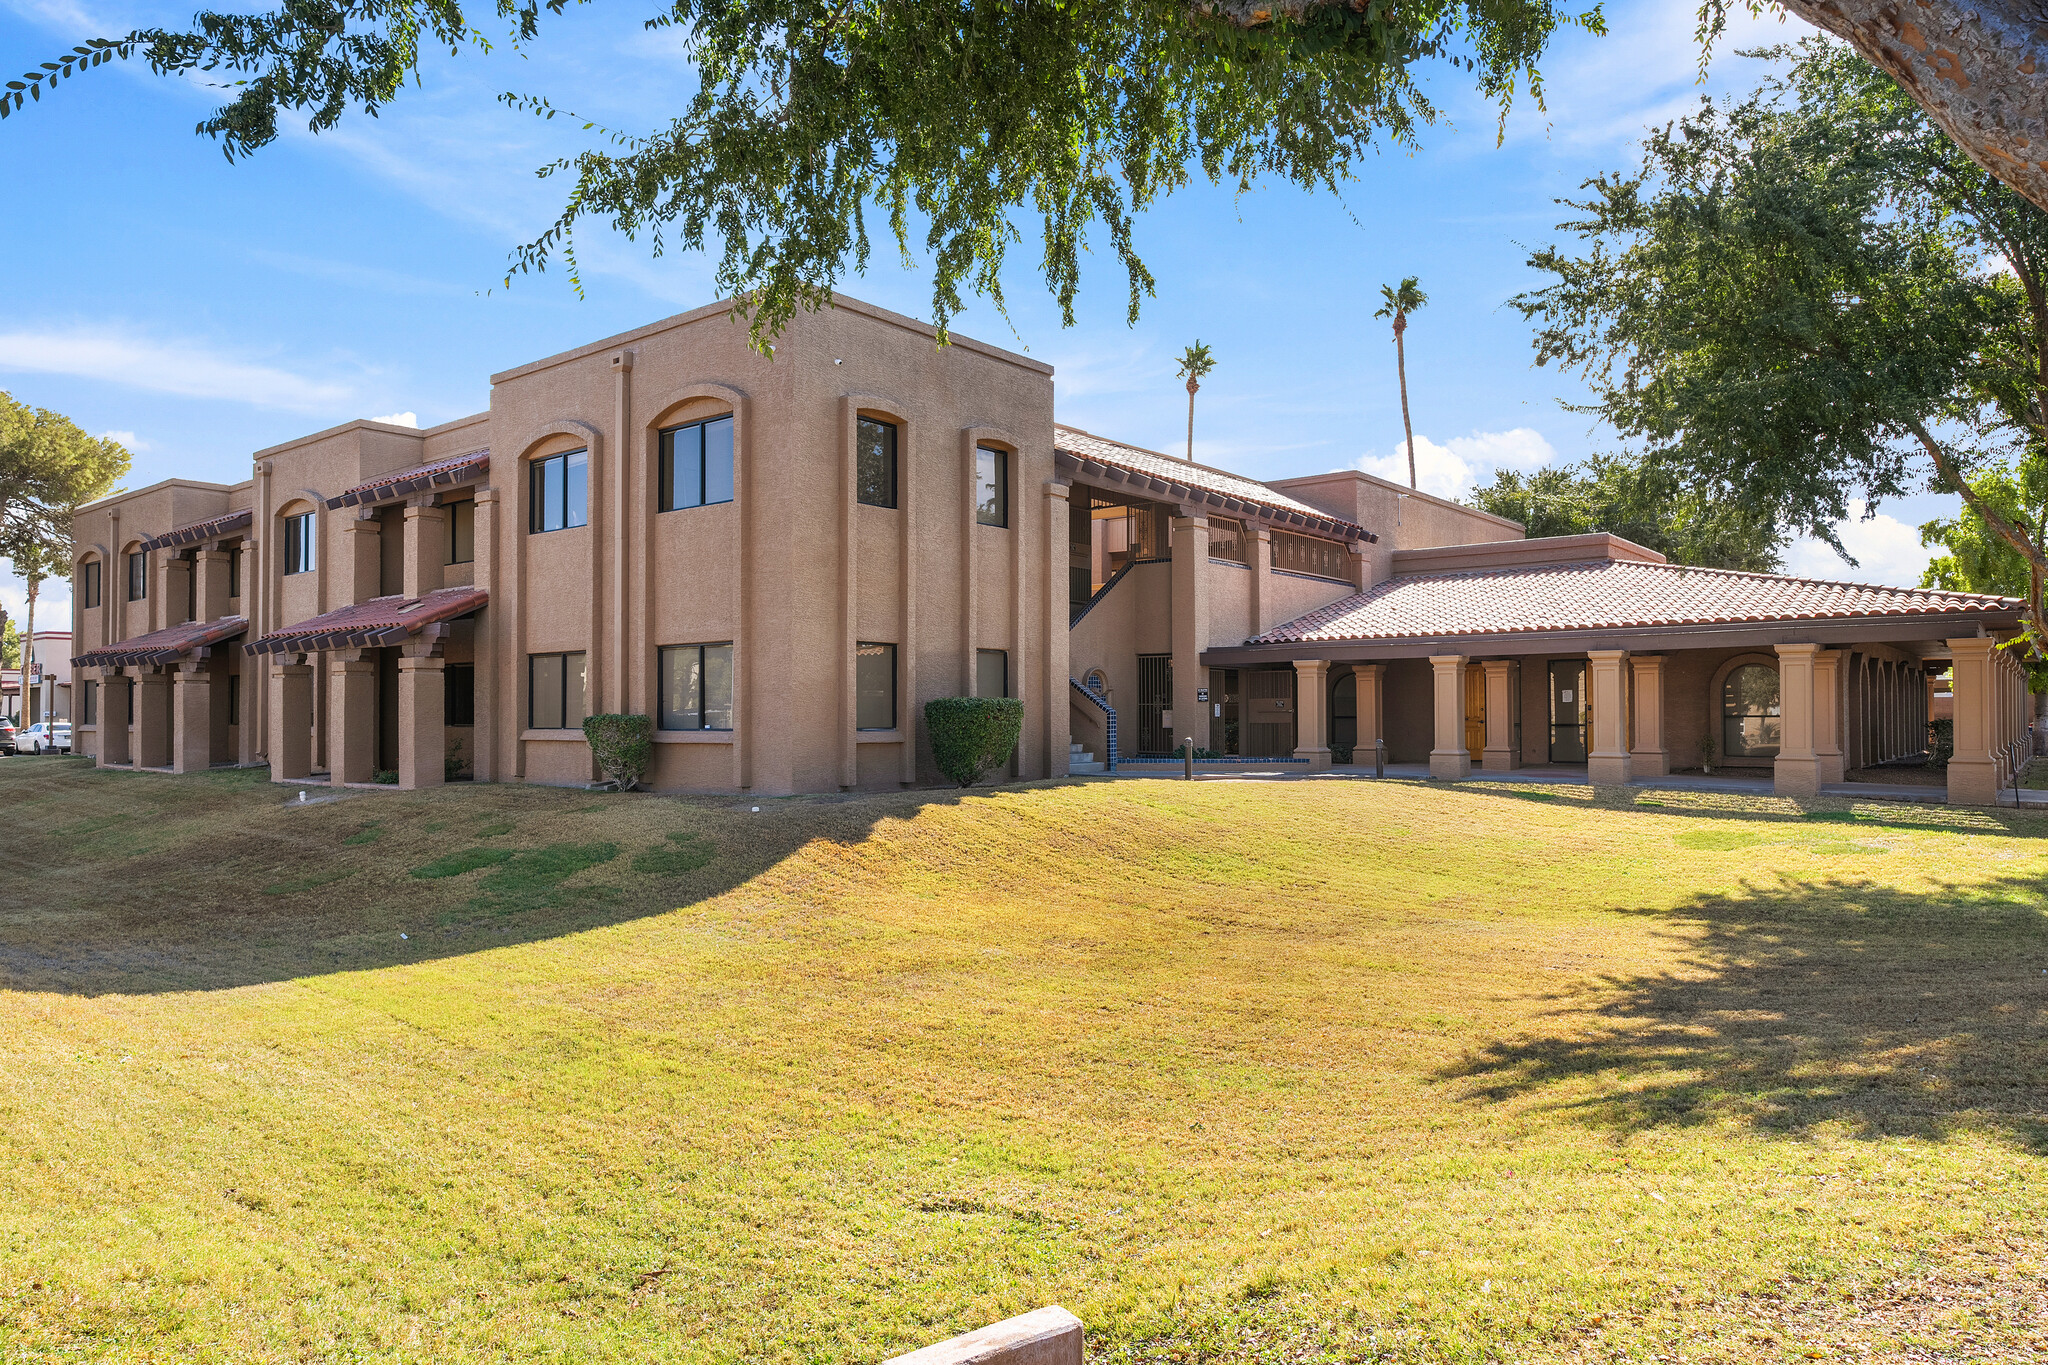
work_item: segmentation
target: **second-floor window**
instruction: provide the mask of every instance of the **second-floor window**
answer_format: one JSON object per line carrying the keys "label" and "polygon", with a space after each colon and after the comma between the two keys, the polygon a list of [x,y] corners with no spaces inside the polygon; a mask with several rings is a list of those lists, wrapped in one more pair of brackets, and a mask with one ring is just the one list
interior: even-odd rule
{"label": "second-floor window", "polygon": [[660,434],[660,472],[659,509],[663,512],[732,501],[734,497],[734,420],[728,415],[664,431]]}
{"label": "second-floor window", "polygon": [[236,547],[227,550],[227,560],[228,578],[227,595],[231,600],[241,597],[241,580],[242,548]]}
{"label": "second-floor window", "polygon": [[857,423],[856,477],[856,497],[860,504],[894,509],[898,506],[897,483],[898,429],[894,424],[862,416]]}
{"label": "second-floor window", "polygon": [[317,536],[314,513],[306,512],[284,518],[284,558],[283,573],[289,575],[313,571],[316,566],[316,552]]}
{"label": "second-floor window", "polygon": [[148,557],[146,551],[135,551],[127,555],[127,601],[143,601],[147,597]]}
{"label": "second-floor window", "polygon": [[987,447],[978,447],[976,453],[976,519],[979,524],[1000,527],[1008,527],[1009,452]]}
{"label": "second-floor window", "polygon": [[588,475],[588,452],[581,450],[531,461],[530,531],[540,533],[587,525]]}
{"label": "second-floor window", "polygon": [[447,564],[471,563],[474,559],[474,520],[475,504],[472,498],[446,504],[447,519]]}
{"label": "second-floor window", "polygon": [[101,565],[98,560],[86,562],[80,566],[79,593],[82,606],[87,609],[100,607],[101,603]]}

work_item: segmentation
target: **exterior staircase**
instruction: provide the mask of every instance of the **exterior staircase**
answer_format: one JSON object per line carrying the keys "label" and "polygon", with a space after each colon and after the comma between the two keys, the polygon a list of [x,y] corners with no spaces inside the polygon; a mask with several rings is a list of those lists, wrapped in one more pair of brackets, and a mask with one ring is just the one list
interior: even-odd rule
{"label": "exterior staircase", "polygon": [[1069,775],[1081,775],[1104,774],[1108,771],[1106,764],[1097,760],[1092,752],[1084,752],[1080,743],[1072,743],[1070,748]]}
{"label": "exterior staircase", "polygon": [[1118,721],[1115,709],[1108,704],[1104,696],[1077,680],[1070,678],[1070,687],[1085,701],[1099,710],[1103,714],[1107,753],[1105,762],[1096,760],[1092,752],[1084,752],[1080,743],[1070,743],[1070,775],[1115,774],[1117,766],[1118,738]]}

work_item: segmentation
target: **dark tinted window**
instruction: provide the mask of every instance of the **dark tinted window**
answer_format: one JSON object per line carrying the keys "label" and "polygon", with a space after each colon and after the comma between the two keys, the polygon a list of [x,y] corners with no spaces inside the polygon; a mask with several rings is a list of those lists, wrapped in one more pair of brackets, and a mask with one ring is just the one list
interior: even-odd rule
{"label": "dark tinted window", "polygon": [[733,501],[734,491],[733,454],[734,450],[733,419],[729,414],[661,432],[659,510],[667,511]]}
{"label": "dark tinted window", "polygon": [[80,566],[80,597],[84,608],[95,608],[101,605],[101,563],[96,560],[85,563]]}
{"label": "dark tinted window", "polygon": [[473,726],[475,722],[474,701],[474,666],[470,664],[447,664],[444,671],[444,725],[454,727]]}
{"label": "dark tinted window", "polygon": [[474,522],[475,504],[473,500],[466,499],[446,505],[447,519],[447,563],[453,564],[474,562]]}
{"label": "dark tinted window", "polygon": [[127,558],[127,600],[136,601],[145,599],[147,595],[148,557],[145,551],[130,552]]}
{"label": "dark tinted window", "polygon": [[580,652],[529,655],[529,704],[528,727],[534,729],[579,729],[587,714],[585,705],[586,655]]}
{"label": "dark tinted window", "polygon": [[1001,527],[1008,526],[1009,494],[1009,454],[1004,450],[982,447],[976,450],[976,519],[979,524]]}
{"label": "dark tinted window", "polygon": [[734,695],[731,643],[663,647],[660,653],[660,688],[659,729],[678,731],[703,730],[722,731],[733,729]]}
{"label": "dark tinted window", "polygon": [[897,459],[898,431],[896,425],[863,416],[857,423],[856,482],[857,499],[860,504],[889,508],[897,507]]}
{"label": "dark tinted window", "polygon": [[285,548],[283,572],[288,575],[312,571],[316,565],[315,547],[317,539],[313,512],[308,512],[285,518]]}
{"label": "dark tinted window", "polygon": [[537,533],[587,525],[588,451],[576,451],[532,461],[530,465],[530,530]]}

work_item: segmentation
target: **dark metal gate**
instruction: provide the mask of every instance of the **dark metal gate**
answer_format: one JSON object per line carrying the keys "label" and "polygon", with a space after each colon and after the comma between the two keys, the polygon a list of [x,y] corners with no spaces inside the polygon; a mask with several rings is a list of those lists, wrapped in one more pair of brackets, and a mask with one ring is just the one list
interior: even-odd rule
{"label": "dark metal gate", "polygon": [[1171,655],[1139,655],[1137,659],[1138,671],[1138,749],[1139,753],[1164,754],[1172,750],[1175,742],[1164,719],[1172,707],[1172,682]]}

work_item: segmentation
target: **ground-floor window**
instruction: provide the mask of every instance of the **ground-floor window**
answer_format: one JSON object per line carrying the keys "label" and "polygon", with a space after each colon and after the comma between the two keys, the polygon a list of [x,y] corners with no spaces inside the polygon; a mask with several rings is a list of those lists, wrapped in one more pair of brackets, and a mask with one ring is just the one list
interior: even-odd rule
{"label": "ground-floor window", "polygon": [[239,725],[239,675],[231,673],[227,677],[227,724],[231,726]]}
{"label": "ground-floor window", "polygon": [[475,722],[474,688],[475,670],[473,664],[447,664],[444,669],[444,725],[451,727],[473,726]]}
{"label": "ground-floor window", "polygon": [[587,715],[585,697],[586,675],[586,654],[579,651],[529,655],[529,702],[528,729],[579,729]]}
{"label": "ground-floor window", "polygon": [[82,708],[82,723],[88,725],[96,724],[97,712],[97,699],[98,683],[87,680],[84,685]]}
{"label": "ground-floor window", "polygon": [[976,667],[976,695],[980,697],[1009,697],[1008,656],[1006,650],[977,650]]}
{"label": "ground-floor window", "polygon": [[856,689],[857,699],[856,728],[862,730],[894,730],[897,726],[897,646],[889,643],[860,642],[857,647]]}
{"label": "ground-floor window", "polygon": [[1723,684],[1722,705],[1722,750],[1726,757],[1776,757],[1781,747],[1781,702],[1779,673],[1765,664],[1747,664],[1733,670]]}
{"label": "ground-floor window", "polygon": [[669,646],[661,649],[659,659],[660,729],[683,731],[707,730],[722,731],[733,729],[734,698],[732,644],[724,643]]}

